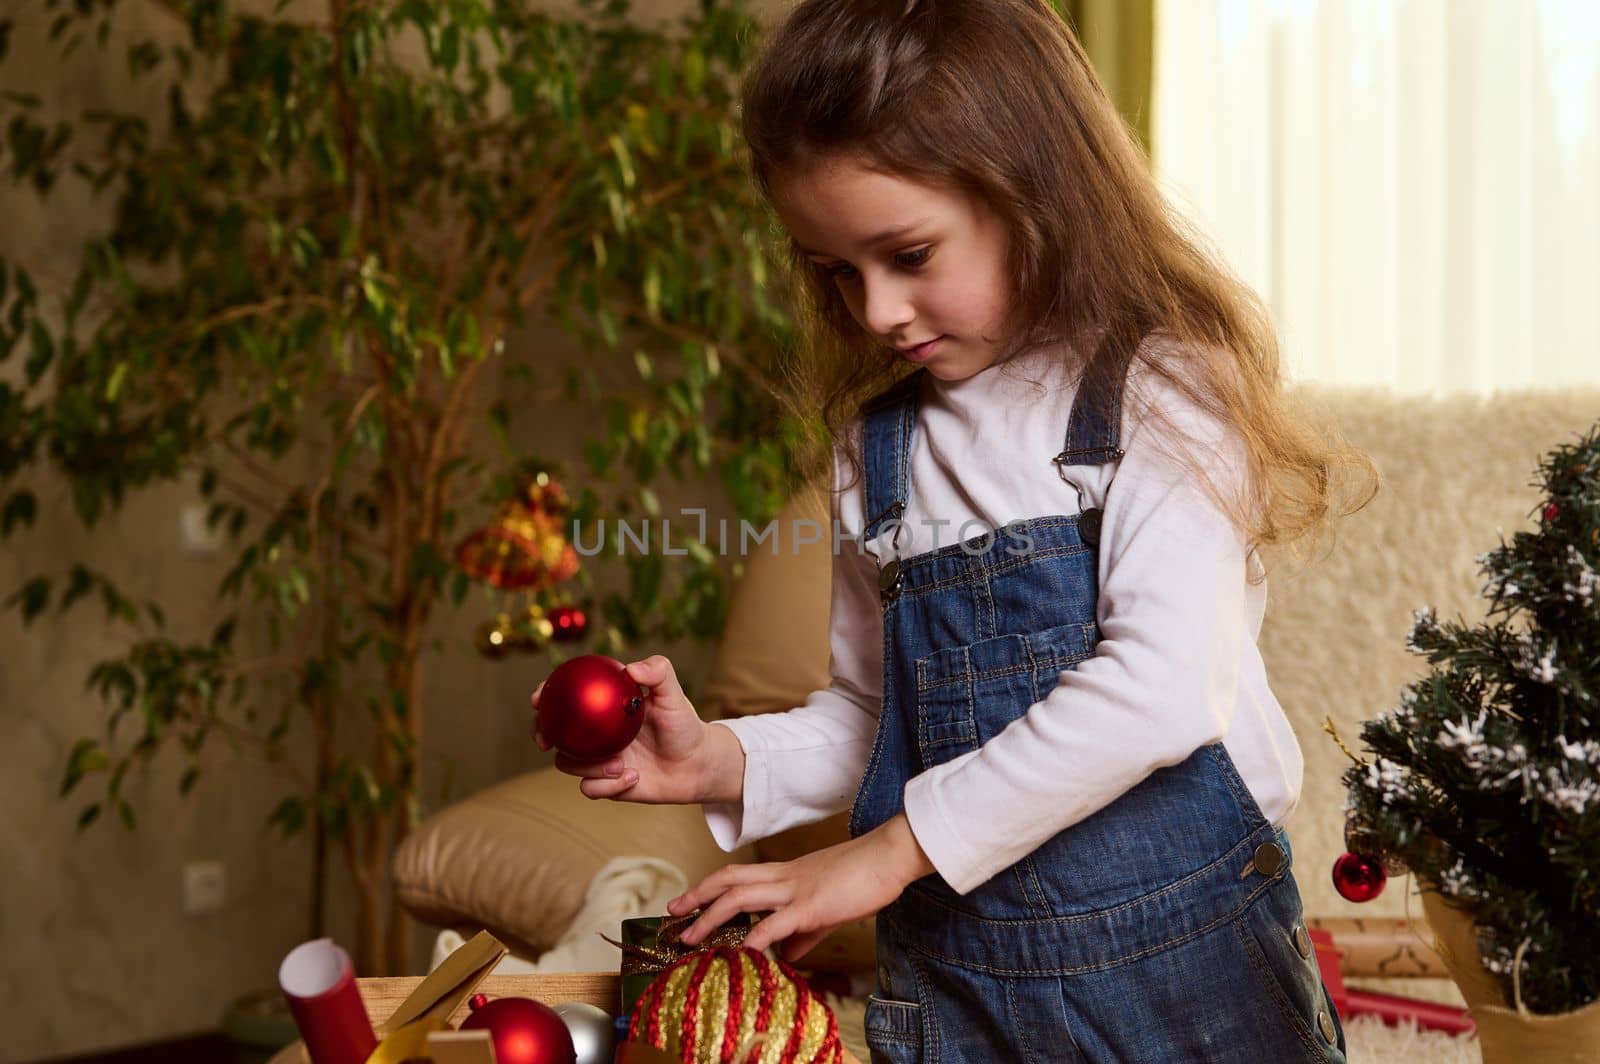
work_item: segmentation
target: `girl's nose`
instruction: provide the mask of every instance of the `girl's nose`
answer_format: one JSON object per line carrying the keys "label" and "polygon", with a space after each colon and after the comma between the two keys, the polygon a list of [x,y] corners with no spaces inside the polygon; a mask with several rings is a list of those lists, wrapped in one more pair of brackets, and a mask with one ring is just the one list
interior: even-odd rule
{"label": "girl's nose", "polygon": [[872,280],[863,279],[863,317],[866,328],[876,335],[886,339],[892,336],[905,335],[914,316],[907,286],[886,278]]}

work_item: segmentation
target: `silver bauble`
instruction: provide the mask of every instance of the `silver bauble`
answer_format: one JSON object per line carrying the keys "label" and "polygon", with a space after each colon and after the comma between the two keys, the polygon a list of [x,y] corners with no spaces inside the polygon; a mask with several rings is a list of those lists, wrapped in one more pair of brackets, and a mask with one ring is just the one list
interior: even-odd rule
{"label": "silver bauble", "polygon": [[555,1008],[570,1032],[576,1052],[576,1064],[611,1064],[613,1058],[615,1031],[613,1018],[600,1008],[584,1002],[575,1001],[559,1004]]}

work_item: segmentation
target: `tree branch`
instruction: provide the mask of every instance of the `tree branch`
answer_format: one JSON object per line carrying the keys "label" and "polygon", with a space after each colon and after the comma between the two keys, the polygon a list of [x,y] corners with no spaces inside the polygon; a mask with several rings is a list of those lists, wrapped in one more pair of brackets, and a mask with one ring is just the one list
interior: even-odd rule
{"label": "tree branch", "polygon": [[257,303],[232,307],[201,322],[194,330],[194,339],[198,339],[213,330],[238,319],[265,313],[299,302],[316,305],[335,312],[339,309],[336,303],[326,297],[308,293],[274,297]]}
{"label": "tree branch", "polygon": [[[317,554],[320,523],[320,500],[331,485],[333,472],[331,464],[313,489],[308,506],[308,523],[312,554]],[[336,459],[338,449],[372,400],[379,394],[380,386],[373,383],[360,395],[341,428],[335,436],[329,449]]]}

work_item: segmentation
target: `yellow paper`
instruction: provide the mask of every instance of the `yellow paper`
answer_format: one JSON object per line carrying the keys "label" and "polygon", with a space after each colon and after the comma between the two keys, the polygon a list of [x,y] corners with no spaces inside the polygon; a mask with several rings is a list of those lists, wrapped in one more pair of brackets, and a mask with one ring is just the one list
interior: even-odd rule
{"label": "yellow paper", "polygon": [[403,1026],[383,1039],[367,1059],[366,1064],[401,1064],[405,1061],[426,1057],[428,1053],[428,1036],[432,1033],[443,1029],[447,1026],[443,1019],[427,1018]]}
{"label": "yellow paper", "polygon": [[429,1034],[427,1038],[427,1048],[434,1064],[497,1064],[492,1039],[489,1030],[478,1029],[465,1031],[443,1031]]}
{"label": "yellow paper", "polygon": [[449,1018],[472,993],[508,951],[506,947],[486,931],[482,931],[455,951],[436,969],[422,981],[378,1030],[380,1038],[418,1020],[435,1018],[439,1021],[437,1029],[445,1027]]}

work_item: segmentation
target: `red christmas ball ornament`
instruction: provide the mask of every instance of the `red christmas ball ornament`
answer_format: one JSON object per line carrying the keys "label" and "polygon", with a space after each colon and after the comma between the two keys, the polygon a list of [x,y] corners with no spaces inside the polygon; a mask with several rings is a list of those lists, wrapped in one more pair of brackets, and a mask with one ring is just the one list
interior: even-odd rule
{"label": "red christmas ball ornament", "polygon": [[1543,510],[1543,520],[1547,523],[1554,522],[1561,512],[1558,503],[1552,502],[1546,505]]}
{"label": "red christmas ball ornament", "polygon": [[572,642],[582,639],[587,629],[587,619],[583,610],[573,606],[557,606],[550,610],[547,616],[553,628],[552,638],[559,642]]}
{"label": "red christmas ball ornament", "polygon": [[640,686],[628,675],[622,663],[604,655],[582,655],[559,665],[545,682],[538,704],[538,727],[545,740],[567,756],[583,761],[599,761],[620,752],[636,738],[644,720],[644,705]]}
{"label": "red christmas ball ornament", "polygon": [[482,994],[476,994],[469,1000],[470,1014],[460,1024],[460,1030],[489,1030],[497,1064],[576,1064],[576,1050],[569,1030],[560,1015],[552,1008],[527,998],[508,997],[491,1000]]}
{"label": "red christmas ball ornament", "polygon": [[1337,859],[1332,869],[1332,879],[1338,893],[1347,900],[1359,903],[1370,901],[1381,893],[1386,883],[1387,875],[1380,859],[1367,855],[1346,852]]}

